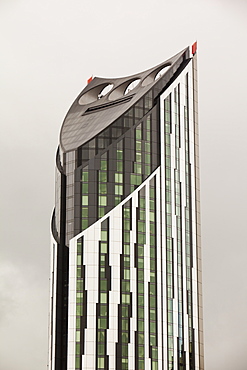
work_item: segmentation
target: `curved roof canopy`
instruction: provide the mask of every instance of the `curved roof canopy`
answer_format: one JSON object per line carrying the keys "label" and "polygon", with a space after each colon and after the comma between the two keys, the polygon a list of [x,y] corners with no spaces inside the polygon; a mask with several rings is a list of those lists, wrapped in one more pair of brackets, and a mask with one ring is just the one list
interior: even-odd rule
{"label": "curved roof canopy", "polygon": [[187,48],[159,65],[147,70],[128,77],[107,79],[95,77],[82,91],[72,105],[65,118],[60,133],[60,144],[63,151],[66,152],[74,150],[88,141],[97,135],[116,120],[130,108],[147,92],[153,87],[157,87],[157,97],[169,83],[183,62],[189,59],[189,48]]}

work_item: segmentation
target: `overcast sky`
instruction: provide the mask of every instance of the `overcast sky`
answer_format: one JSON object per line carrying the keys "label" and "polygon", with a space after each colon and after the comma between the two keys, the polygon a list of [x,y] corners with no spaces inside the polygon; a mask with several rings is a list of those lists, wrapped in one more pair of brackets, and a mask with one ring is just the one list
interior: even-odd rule
{"label": "overcast sky", "polygon": [[246,163],[247,155],[247,89],[247,0],[128,0],[122,1],[104,0],[0,0],[1,85],[0,89],[1,138],[1,241],[0,284],[0,370],[45,370],[47,362],[50,220],[54,204],[54,179],[55,157],[61,124],[68,109],[85,85],[89,76],[116,77],[125,76],[142,71],[162,62],[198,39],[200,138],[202,222],[205,360],[207,370],[246,370],[247,326],[246,314],[247,310],[247,247],[246,243],[247,179]]}

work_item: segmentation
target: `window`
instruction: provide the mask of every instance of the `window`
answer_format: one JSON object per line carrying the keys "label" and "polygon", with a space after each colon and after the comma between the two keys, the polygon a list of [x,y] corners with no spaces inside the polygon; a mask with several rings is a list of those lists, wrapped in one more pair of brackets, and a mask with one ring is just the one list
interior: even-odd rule
{"label": "window", "polygon": [[107,291],[107,281],[105,280],[101,280],[100,283],[100,290],[103,291]]}
{"label": "window", "polygon": [[101,233],[101,240],[103,241],[107,241],[107,231],[106,230],[102,230]]}
{"label": "window", "polygon": [[98,328],[101,329],[106,329],[107,327],[107,320],[104,318],[99,318],[98,321]]}
{"label": "window", "polygon": [[107,303],[107,293],[101,293],[100,296],[100,302],[103,303]]}
{"label": "window", "polygon": [[104,355],[104,351],[105,350],[104,346],[105,348],[104,344],[99,344],[98,347],[98,354],[100,355]]}
{"label": "window", "polygon": [[99,357],[98,360],[98,368],[104,368],[104,358]]}
{"label": "window", "polygon": [[88,196],[84,196],[86,195],[82,196],[82,205],[88,205]]}
{"label": "window", "polygon": [[100,304],[100,316],[107,316],[107,306],[102,304]]}

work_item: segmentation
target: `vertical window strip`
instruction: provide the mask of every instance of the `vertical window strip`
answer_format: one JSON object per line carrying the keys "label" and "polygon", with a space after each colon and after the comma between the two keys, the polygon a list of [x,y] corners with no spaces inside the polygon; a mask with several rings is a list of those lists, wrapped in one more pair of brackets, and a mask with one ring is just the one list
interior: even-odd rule
{"label": "vertical window strip", "polygon": [[101,156],[100,161],[100,169],[98,172],[98,217],[102,217],[104,216],[106,212],[106,208],[108,204],[107,199],[107,193],[108,173],[108,169],[107,152]]}
{"label": "vertical window strip", "polygon": [[179,108],[180,100],[180,84],[174,90],[175,121],[175,159],[176,167],[174,171],[174,178],[175,200],[176,225],[177,241],[177,269],[178,273],[177,277],[177,281],[178,311],[178,338],[177,342],[178,352],[178,369],[183,370],[185,365],[184,358],[184,344],[183,321],[183,277],[182,270],[183,272],[182,255],[182,235],[181,212],[181,196],[180,167],[180,153],[179,149],[180,145],[180,106]]}
{"label": "vertical window strip", "polygon": [[88,174],[88,165],[87,167],[83,168],[82,173],[82,178],[81,176],[82,182],[81,186],[82,202],[81,214],[82,218],[82,223],[81,227],[83,231],[84,230],[88,227],[88,217],[89,197],[89,188],[88,179],[89,181]]}
{"label": "vertical window strip", "polygon": [[135,160],[133,164],[134,171],[131,175],[131,191],[132,191],[141,184],[143,180],[147,178],[151,174],[152,162],[151,144],[152,142],[152,116],[150,115],[144,119],[144,121],[139,124],[135,128]]}
{"label": "vertical window strip", "polygon": [[121,140],[121,141],[117,143],[117,167],[115,175],[115,206],[120,203],[123,198],[124,192],[124,179],[123,164],[124,160],[123,145],[123,140]]}
{"label": "vertical window strip", "polygon": [[75,369],[82,369],[82,356],[84,353],[84,345],[85,347],[84,338],[85,330],[86,326],[87,310],[87,292],[85,289],[85,267],[83,264],[83,237],[77,240],[77,262],[76,295],[76,335],[75,342],[76,340],[75,357]]}
{"label": "vertical window strip", "polygon": [[144,115],[144,100],[142,97],[139,101],[138,100],[134,106],[135,121],[138,122]]}
{"label": "vertical window strip", "polygon": [[180,142],[180,118],[179,111],[180,113],[179,104],[179,99],[180,101],[179,95],[180,97],[179,90],[179,84],[174,90],[174,107],[175,115],[174,113],[175,119],[175,162],[176,168],[179,172],[180,168],[179,154]]}
{"label": "vertical window strip", "polygon": [[166,201],[166,265],[167,293],[167,331],[168,335],[167,352],[168,370],[173,370],[174,349],[173,336],[173,299],[174,295],[173,288],[173,273],[174,275],[173,266],[173,252],[172,225],[172,212],[171,189],[171,134],[172,130],[171,107],[171,94],[164,100],[165,128],[165,162],[166,183],[165,187]]}
{"label": "vertical window strip", "polygon": [[153,92],[151,89],[149,92],[144,95],[144,112],[146,113],[152,108],[153,104],[153,99],[152,94],[153,96]]}
{"label": "vertical window strip", "polygon": [[70,244],[69,243],[69,241],[74,235],[74,185],[73,187],[75,172],[74,174],[75,166],[75,153],[76,152],[72,151],[70,152],[64,153],[64,166],[66,174],[66,195],[67,193],[66,200],[66,245]]}
{"label": "vertical window strip", "polygon": [[165,131],[170,134],[171,132],[172,134],[172,127],[171,110],[171,94],[169,94],[169,96],[165,99],[164,103],[165,117],[165,121],[166,129]]}
{"label": "vertical window strip", "polygon": [[118,333],[118,342],[116,346],[116,369],[121,370],[128,369],[128,343],[130,343],[130,319],[132,315],[132,295],[130,291],[130,231],[132,227],[131,223],[132,219],[131,211],[132,207],[131,200],[130,200],[122,206],[122,228],[123,232],[122,237],[122,253],[120,257],[120,290],[121,302],[118,306],[118,322],[119,326]]}
{"label": "vertical window strip", "polygon": [[144,122],[144,151],[145,155],[144,162],[145,169],[144,167],[145,178],[149,176],[151,172],[152,164],[151,145],[152,139],[151,135],[152,133],[151,129],[152,119],[151,121],[152,117],[153,116],[149,115]]}
{"label": "vertical window strip", "polygon": [[178,84],[177,89],[177,97],[178,113],[178,128],[179,144],[179,148],[181,148],[181,116],[180,99],[180,84]]}
{"label": "vertical window strip", "polygon": [[102,369],[107,370],[109,366],[108,365],[108,358],[106,345],[107,343],[107,330],[109,327],[109,292],[111,289],[111,269],[109,265],[109,217],[101,223],[101,239],[99,242],[99,278],[98,282],[99,286],[98,292],[98,300],[96,314],[96,369]]}
{"label": "vertical window strip", "polygon": [[137,270],[137,330],[135,338],[135,369],[138,370],[140,369],[145,370],[145,343],[144,324],[145,320],[144,313],[144,246],[146,242],[146,235],[145,231],[146,223],[146,209],[145,190],[145,186],[138,193],[137,223],[137,242],[135,245],[135,266]]}
{"label": "vertical window strip", "polygon": [[156,177],[153,177],[150,181],[150,187],[149,192],[150,196],[149,201],[149,207],[150,213],[149,217],[150,221],[149,225],[150,231],[150,272],[149,295],[149,334],[150,352],[149,356],[151,359],[151,370],[155,370],[158,369],[158,341],[157,343],[158,336],[157,313],[157,246],[156,217],[156,211],[157,207],[156,202]]}
{"label": "vertical window strip", "polygon": [[131,182],[131,193],[138,186],[142,183],[142,176],[143,170],[142,165],[144,158],[144,154],[142,149],[143,145],[142,144],[143,134],[142,129],[143,123],[140,123],[139,125],[135,127],[134,131],[135,137],[135,159],[133,164],[134,166],[134,172],[130,174],[132,175],[130,176]]}
{"label": "vertical window strip", "polygon": [[185,227],[186,267],[186,275],[187,297],[187,311],[188,315],[189,337],[189,350],[190,370],[194,369],[194,356],[193,329],[192,294],[192,226],[191,228],[192,219],[191,189],[190,156],[190,148],[189,144],[190,140],[189,131],[189,93],[188,76],[188,72],[185,77],[185,105],[184,109],[185,143],[185,173],[186,195],[185,220]]}

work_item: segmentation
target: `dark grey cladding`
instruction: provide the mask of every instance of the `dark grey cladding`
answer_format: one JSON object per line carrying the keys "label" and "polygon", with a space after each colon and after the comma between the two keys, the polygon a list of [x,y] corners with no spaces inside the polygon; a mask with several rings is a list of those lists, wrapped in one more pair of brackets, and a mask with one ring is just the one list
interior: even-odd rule
{"label": "dark grey cladding", "polygon": [[[128,77],[113,79],[100,78],[95,77],[83,90],[72,105],[66,116],[61,129],[60,138],[60,144],[63,151],[66,152],[74,150],[88,141],[97,135],[116,120],[123,114],[141,98],[153,87],[157,88],[157,96],[161,92],[163,88],[169,84],[183,62],[189,58],[189,48],[187,48],[159,65],[140,73]],[[139,79],[138,85],[132,90],[126,93],[126,89],[130,83]],[[165,66],[170,66],[162,77],[155,79],[155,77]],[[103,89],[108,85],[112,85],[112,89],[104,96],[100,96]]]}

